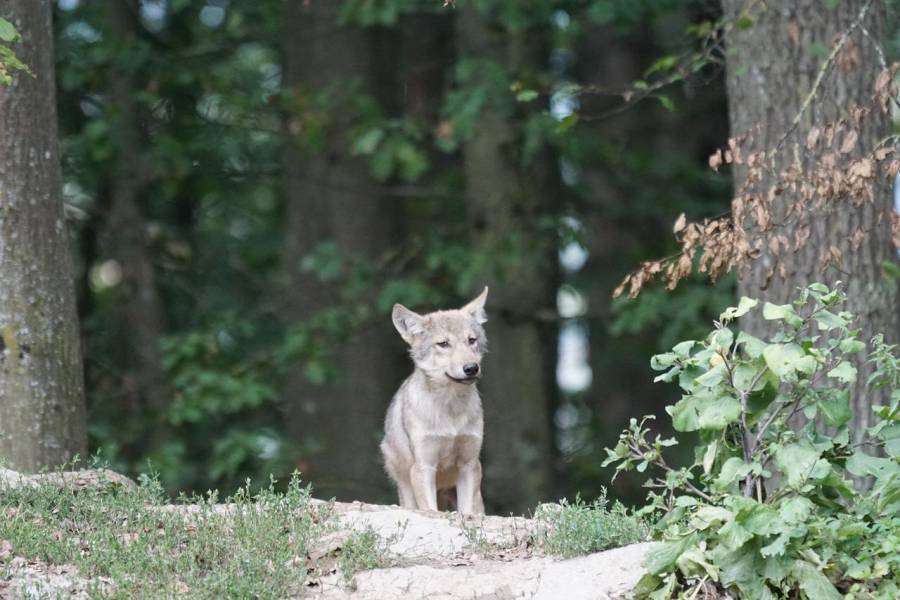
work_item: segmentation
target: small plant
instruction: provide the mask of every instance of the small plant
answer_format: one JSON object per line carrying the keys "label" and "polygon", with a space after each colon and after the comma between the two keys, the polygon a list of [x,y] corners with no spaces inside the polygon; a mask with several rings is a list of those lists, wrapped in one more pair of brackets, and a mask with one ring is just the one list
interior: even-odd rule
{"label": "small plant", "polygon": [[485,533],[483,526],[483,516],[476,523],[475,516],[467,516],[457,512],[448,513],[448,519],[451,524],[459,527],[466,539],[469,546],[483,552],[489,551],[491,545]]}
{"label": "small plant", "polygon": [[538,542],[548,553],[568,557],[587,554],[646,540],[648,535],[648,528],[642,520],[628,513],[624,506],[617,502],[608,509],[605,489],[600,498],[586,504],[578,495],[572,504],[564,499],[558,504],[542,504],[534,514],[538,525],[536,536]]}
{"label": "small plant", "polygon": [[[604,463],[616,465],[616,471],[655,469],[659,473],[649,479],[649,505],[641,513],[658,517],[652,532],[661,542],[647,555],[647,572],[636,588],[635,597],[659,600],[683,594],[688,597],[713,589],[750,599],[797,598],[824,600],[850,598],[892,599],[900,597],[900,365],[893,348],[876,337],[869,358],[876,368],[867,384],[891,389],[890,406],[874,406],[875,424],[867,430],[869,440],[860,444],[851,443],[849,391],[858,374],[848,358],[866,348],[851,325],[854,316],[840,311],[845,295],[817,283],[805,289],[792,305],[763,305],[763,317],[781,324],[769,341],[731,331],[731,322],[757,307],[758,301],[742,297],[738,306],[726,310],[706,340],[681,342],[672,351],[653,357],[651,367],[664,372],[656,380],[678,383],[685,395],[667,411],[677,432],[696,432],[700,438],[691,466],[675,469],[663,459],[665,448],[679,443],[674,439],[650,438],[646,420],[633,419]],[[789,424],[800,413],[810,421],[797,432]],[[868,492],[849,475],[872,482]],[[826,434],[821,421],[835,433]]]}
{"label": "small plant", "polygon": [[354,577],[360,571],[388,567],[390,563],[388,547],[392,540],[383,538],[370,526],[361,531],[356,532],[345,541],[341,548],[339,563],[340,572],[343,579],[351,588],[355,588]]}

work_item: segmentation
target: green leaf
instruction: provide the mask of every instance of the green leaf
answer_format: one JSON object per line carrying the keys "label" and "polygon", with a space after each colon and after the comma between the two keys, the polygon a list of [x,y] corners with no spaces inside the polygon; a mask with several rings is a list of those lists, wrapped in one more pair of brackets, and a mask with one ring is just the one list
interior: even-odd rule
{"label": "green leaf", "polygon": [[698,530],[703,530],[717,524],[732,521],[734,516],[732,512],[728,509],[716,506],[701,506],[695,513],[691,520],[691,526]]}
{"label": "green leaf", "polygon": [[701,429],[712,430],[724,429],[728,425],[739,420],[741,412],[741,405],[738,399],[727,396],[723,396],[710,401],[701,406],[699,413],[698,424]]}
{"label": "green leaf", "polygon": [[890,458],[875,457],[867,454],[858,450],[847,460],[846,467],[851,474],[859,476],[874,476],[877,478],[894,473],[900,473],[900,465],[894,460]]}
{"label": "green leaf", "polygon": [[749,358],[754,359],[760,357],[767,346],[767,344],[758,338],[744,332],[740,332],[737,337],[737,345],[743,347],[745,352]]}
{"label": "green leaf", "polygon": [[698,415],[695,396],[687,395],[674,405],[667,406],[666,410],[672,418],[673,427],[676,431],[689,432],[699,429]]}
{"label": "green leaf", "polygon": [[738,318],[746,314],[750,310],[758,305],[759,301],[742,295],[737,307],[730,307],[721,313],[719,320],[724,322]]}
{"label": "green leaf", "polygon": [[779,447],[775,452],[776,465],[787,477],[788,485],[793,488],[798,488],[809,479],[818,479],[826,475],[830,467],[828,462],[820,459],[821,451],[814,448],[806,439],[801,442]]}
{"label": "green leaf", "polygon": [[579,117],[577,113],[572,113],[559,120],[556,126],[556,131],[559,135],[564,133],[576,125],[579,121]]}
{"label": "green leaf", "polygon": [[827,395],[819,400],[818,405],[821,412],[825,419],[827,424],[833,427],[839,427],[848,423],[852,415],[849,404],[849,392],[846,390],[841,390]]}
{"label": "green leaf", "polygon": [[786,344],[771,344],[762,353],[767,366],[778,378],[782,379],[793,376],[795,372],[810,374],[814,372],[817,364],[814,358],[806,354],[801,346],[794,343]]}
{"label": "green leaf", "polygon": [[385,133],[384,129],[374,128],[369,130],[354,140],[352,147],[352,153],[356,155],[370,155],[374,153],[380,143],[384,139]]}
{"label": "green leaf", "polygon": [[847,320],[826,310],[821,310],[815,313],[814,318],[817,324],[819,330],[824,331],[847,326],[848,322]]}
{"label": "green leaf", "polygon": [[16,41],[19,39],[19,35],[14,26],[7,20],[1,17],[0,18],[0,41],[11,43]]}
{"label": "green leaf", "polygon": [[676,108],[673,100],[669,96],[662,94],[657,94],[656,97],[660,103],[667,111],[671,112],[675,112]]}
{"label": "green leaf", "polygon": [[723,546],[715,558],[715,563],[721,568],[721,583],[726,587],[737,586],[742,593],[741,597],[757,599],[764,597],[765,584],[761,574],[762,560],[758,553],[758,544],[755,540],[732,551],[727,551]]}
{"label": "green leaf", "polygon": [[668,541],[655,544],[648,552],[645,561],[645,567],[648,573],[655,575],[671,570],[674,566],[678,558],[694,541],[694,536],[690,535],[675,541]]}
{"label": "green leaf", "polygon": [[634,597],[639,599],[648,597],[652,592],[658,589],[663,582],[661,578],[656,575],[645,573],[638,581],[634,588],[630,591]]}
{"label": "green leaf", "polygon": [[668,369],[675,364],[679,357],[673,352],[668,352],[660,354],[652,356],[650,364],[651,368],[657,371]]}
{"label": "green leaf", "polygon": [[686,358],[690,356],[690,352],[694,346],[697,342],[693,340],[689,340],[677,344],[673,347],[672,351],[678,356],[682,358]]}
{"label": "green leaf", "polygon": [[526,103],[531,101],[535,99],[539,96],[539,92],[530,89],[526,89],[518,92],[515,99],[519,102]]}
{"label": "green leaf", "polygon": [[677,65],[679,60],[677,55],[666,55],[656,60],[645,72],[645,77],[650,75],[658,71],[670,70]]}
{"label": "green leaf", "polygon": [[718,581],[719,569],[714,564],[710,563],[704,551],[697,547],[688,548],[677,560],[676,565],[685,577],[693,577],[707,575],[714,581]]}
{"label": "green leaf", "polygon": [[791,305],[787,304],[783,305],[775,305],[766,301],[763,308],[763,317],[767,320],[780,320],[793,327],[798,327],[803,324],[803,320],[796,312]]}
{"label": "green leaf", "polygon": [[745,478],[751,471],[751,466],[745,463],[742,458],[736,457],[729,457],[723,464],[720,470],[719,475],[714,482],[714,487],[718,490],[726,490],[734,481]]}
{"label": "green leaf", "polygon": [[735,550],[743,546],[754,537],[752,533],[735,521],[728,522],[717,532],[721,543],[730,550]]}
{"label": "green leaf", "polygon": [[834,586],[829,579],[812,564],[806,561],[798,560],[793,563],[792,573],[802,591],[806,594],[807,598],[815,600],[842,600],[843,597]]}
{"label": "green leaf", "polygon": [[775,538],[772,542],[760,549],[760,555],[764,557],[779,556],[783,556],[785,552],[787,545],[791,538],[791,536],[786,533],[782,533]]}
{"label": "green leaf", "polygon": [[859,352],[865,349],[866,345],[861,341],[854,339],[847,338],[840,341],[839,348],[842,352],[850,354]]}
{"label": "green leaf", "polygon": [[707,445],[702,462],[702,466],[705,474],[709,475],[716,459],[718,448],[718,440],[714,440]]}
{"label": "green leaf", "polygon": [[734,339],[732,331],[728,327],[723,327],[716,330],[711,339],[711,343],[720,353],[725,354],[729,352]]}
{"label": "green leaf", "polygon": [[851,384],[855,382],[857,377],[857,372],[856,368],[846,361],[843,361],[827,373],[828,377],[835,378],[847,384]]}
{"label": "green leaf", "polygon": [[727,372],[724,364],[720,364],[706,371],[706,372],[695,380],[695,384],[705,387],[714,387],[720,383],[724,378]]}

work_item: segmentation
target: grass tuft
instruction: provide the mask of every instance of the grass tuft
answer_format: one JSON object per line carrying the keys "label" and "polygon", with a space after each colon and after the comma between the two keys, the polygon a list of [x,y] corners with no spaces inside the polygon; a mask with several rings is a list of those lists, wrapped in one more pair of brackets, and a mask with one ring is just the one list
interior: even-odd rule
{"label": "grass tuft", "polygon": [[361,531],[355,532],[342,544],[338,565],[341,575],[345,583],[349,584],[351,589],[355,588],[354,577],[358,572],[390,566],[388,547],[393,540],[382,538],[371,526]]}
{"label": "grass tuft", "polygon": [[637,517],[628,513],[627,509],[618,502],[609,507],[604,489],[601,497],[590,503],[585,503],[578,495],[572,504],[564,499],[558,504],[542,504],[534,514],[537,523],[536,542],[549,554],[570,557],[583,555],[647,540],[648,529],[645,523]]}

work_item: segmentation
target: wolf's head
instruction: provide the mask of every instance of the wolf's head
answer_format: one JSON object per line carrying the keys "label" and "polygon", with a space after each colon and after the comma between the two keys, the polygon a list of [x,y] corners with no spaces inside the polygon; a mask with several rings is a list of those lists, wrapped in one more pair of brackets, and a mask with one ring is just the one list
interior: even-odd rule
{"label": "wolf's head", "polygon": [[431,379],[455,382],[461,384],[473,384],[481,377],[481,359],[487,348],[483,324],[488,320],[484,308],[488,290],[486,286],[479,296],[460,309],[441,311],[420,315],[399,304],[394,305],[392,315],[394,326],[410,347],[410,353],[416,366]]}

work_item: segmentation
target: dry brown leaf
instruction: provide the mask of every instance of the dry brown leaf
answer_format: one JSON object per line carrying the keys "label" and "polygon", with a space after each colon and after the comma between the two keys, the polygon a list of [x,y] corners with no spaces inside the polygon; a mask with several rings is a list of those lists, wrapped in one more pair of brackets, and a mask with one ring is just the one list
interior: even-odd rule
{"label": "dry brown leaf", "polygon": [[878,149],[874,152],[874,156],[875,160],[879,161],[883,161],[889,155],[894,153],[895,149],[892,147],[883,147]]}
{"label": "dry brown leaf", "polygon": [[856,145],[858,137],[858,132],[854,129],[850,129],[844,138],[840,151],[842,154],[846,154],[852,151]]}
{"label": "dry brown leaf", "polygon": [[800,46],[800,30],[798,24],[792,20],[787,24],[786,29],[787,34],[788,38],[796,49]]}
{"label": "dry brown leaf", "polygon": [[814,127],[810,129],[807,138],[807,149],[813,149],[818,141],[821,133],[821,131],[818,127]]}
{"label": "dry brown leaf", "polygon": [[796,230],[795,233],[794,251],[799,250],[806,242],[810,236],[810,225],[805,223]]}
{"label": "dry brown leaf", "polygon": [[677,234],[684,230],[686,225],[686,217],[685,213],[681,213],[681,214],[678,218],[674,224],[673,229],[673,233]]}

